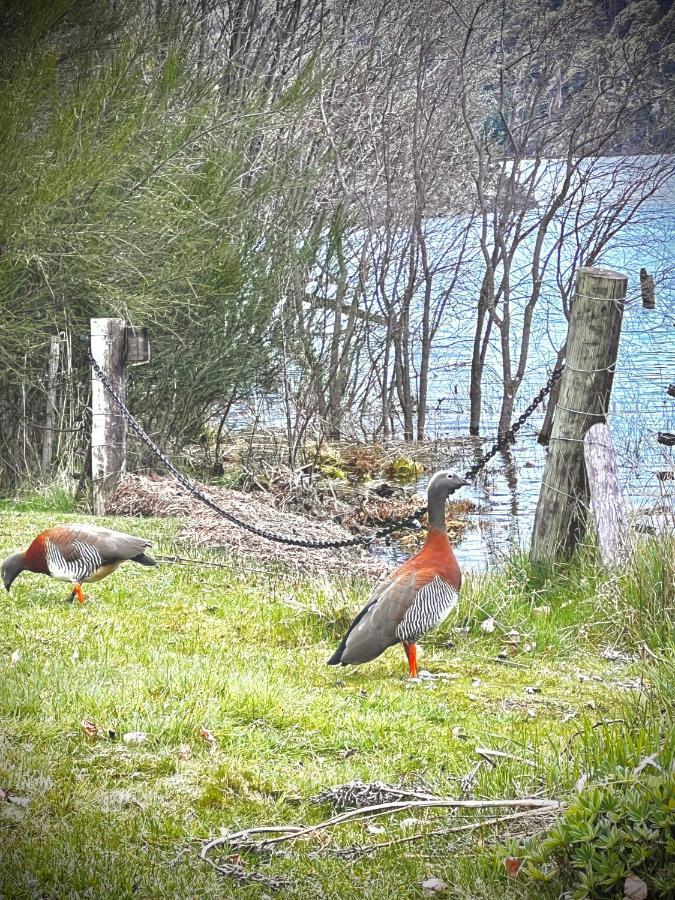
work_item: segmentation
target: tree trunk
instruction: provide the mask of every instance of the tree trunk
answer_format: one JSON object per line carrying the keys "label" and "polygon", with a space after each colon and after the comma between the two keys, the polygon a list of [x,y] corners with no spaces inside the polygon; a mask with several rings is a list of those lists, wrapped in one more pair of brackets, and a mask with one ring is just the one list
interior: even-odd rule
{"label": "tree trunk", "polygon": [[486,273],[481,289],[478,304],[472,356],[469,394],[470,402],[470,414],[469,435],[478,436],[480,432],[480,420],[482,408],[482,381],[487,344],[493,320],[488,319],[484,335],[483,332],[487,310],[486,293],[488,289]]}
{"label": "tree trunk", "polygon": [[48,473],[52,463],[54,436],[54,429],[56,413],[56,384],[59,366],[60,350],[60,339],[58,335],[52,335],[50,342],[50,348],[48,374],[47,404],[42,454],[42,470],[44,474]]}
{"label": "tree trunk", "polygon": [[502,401],[498,426],[498,437],[503,438],[509,430],[512,420],[516,391],[516,387],[511,381],[508,386],[505,386]]}

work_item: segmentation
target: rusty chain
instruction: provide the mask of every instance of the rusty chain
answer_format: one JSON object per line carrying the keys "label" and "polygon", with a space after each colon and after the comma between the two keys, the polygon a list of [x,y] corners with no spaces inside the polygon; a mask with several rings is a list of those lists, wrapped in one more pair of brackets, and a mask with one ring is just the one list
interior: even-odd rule
{"label": "rusty chain", "polygon": [[[397,530],[414,527],[427,512],[426,504],[404,518],[388,521],[371,535],[362,535],[351,538],[335,540],[311,540],[289,537],[268,531],[241,520],[226,511],[177,469],[136,420],[89,350],[87,355],[92,368],[108,393],[119,408],[128,424],[141,441],[149,448],[162,464],[187,491],[227,521],[260,537],[278,543],[310,549],[337,549],[362,545],[366,546],[378,539],[387,537]],[[472,480],[494,456],[514,440],[516,433],[550,392],[563,373],[564,365],[553,370],[545,385],[511,427],[464,475],[465,480]]]}

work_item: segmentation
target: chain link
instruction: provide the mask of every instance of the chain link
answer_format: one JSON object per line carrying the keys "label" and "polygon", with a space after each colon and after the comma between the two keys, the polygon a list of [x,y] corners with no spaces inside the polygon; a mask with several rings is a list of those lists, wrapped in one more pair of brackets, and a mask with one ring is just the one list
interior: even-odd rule
{"label": "chain link", "polygon": [[[227,512],[177,469],[139,424],[129,410],[106,375],[88,350],[88,359],[95,373],[119,408],[129,425],[142,442],[150,449],[163,465],[186,490],[219,515],[235,525],[265,539],[282,544],[301,547],[307,549],[337,549],[371,544],[375,540],[387,537],[397,530],[415,527],[427,512],[427,505],[421,507],[406,517],[386,522],[371,535],[362,535],[351,538],[335,540],[311,540],[288,537],[268,531],[241,520]],[[562,374],[564,367],[555,368],[544,386],[523,413],[507,432],[493,444],[492,448],[479,459],[465,474],[466,481],[474,479],[491,458],[511,442],[520,428],[549,393]]]}
{"label": "chain link", "polygon": [[468,480],[474,479],[477,475],[492,458],[509,444],[513,442],[518,431],[543,401],[563,374],[564,364],[554,369],[545,384],[529,405],[505,434],[494,443],[490,450],[481,456],[480,460],[466,472],[464,477]]}

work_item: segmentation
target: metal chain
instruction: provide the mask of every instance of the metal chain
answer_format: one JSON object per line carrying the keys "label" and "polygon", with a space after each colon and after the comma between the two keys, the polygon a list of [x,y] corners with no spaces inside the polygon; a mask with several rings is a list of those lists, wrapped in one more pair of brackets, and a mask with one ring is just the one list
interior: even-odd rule
{"label": "metal chain", "polygon": [[467,471],[464,477],[468,480],[474,479],[477,475],[492,458],[509,444],[513,442],[517,433],[522,426],[551,391],[556,383],[562,376],[564,369],[564,364],[554,369],[545,384],[529,405],[507,432],[494,443],[491,449],[481,456],[480,460]]}
{"label": "metal chain", "polygon": [[[415,526],[427,512],[427,506],[421,507],[406,517],[388,521],[371,535],[363,535],[352,538],[336,540],[310,540],[286,537],[263,529],[239,519],[226,511],[179,471],[143,429],[131,413],[89,350],[88,359],[94,371],[121,411],[129,425],[143,443],[150,449],[163,465],[186,490],[219,515],[239,527],[267,540],[308,549],[336,549],[371,544],[374,540],[386,537],[398,530]],[[464,474],[466,481],[475,478],[489,460],[514,439],[517,432],[552,389],[556,381],[562,376],[563,366],[554,370],[543,388],[505,435],[497,440],[489,451]]]}

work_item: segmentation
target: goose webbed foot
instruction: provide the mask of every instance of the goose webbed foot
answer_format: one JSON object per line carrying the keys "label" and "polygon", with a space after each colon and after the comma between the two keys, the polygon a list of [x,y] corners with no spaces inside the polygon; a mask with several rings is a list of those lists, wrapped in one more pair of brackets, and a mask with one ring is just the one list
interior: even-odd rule
{"label": "goose webbed foot", "polygon": [[85,595],[80,584],[75,584],[72,591],[67,600],[70,603],[77,599],[80,604],[84,604],[86,600],[86,596]]}

